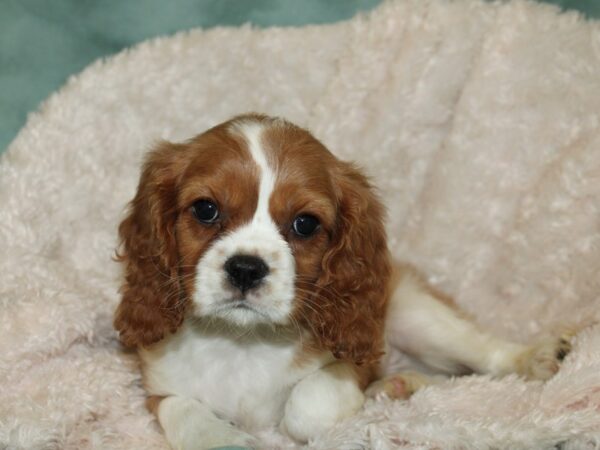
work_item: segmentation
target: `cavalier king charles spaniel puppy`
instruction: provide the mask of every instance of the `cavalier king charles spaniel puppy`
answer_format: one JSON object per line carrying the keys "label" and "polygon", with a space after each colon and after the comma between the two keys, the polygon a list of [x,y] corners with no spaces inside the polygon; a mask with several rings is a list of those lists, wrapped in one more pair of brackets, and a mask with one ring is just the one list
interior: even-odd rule
{"label": "cavalier king charles spaniel puppy", "polygon": [[198,449],[229,445],[253,446],[252,430],[275,426],[299,442],[306,442],[359,410],[369,394],[384,392],[393,397],[405,397],[418,388],[436,381],[434,377],[416,373],[385,374],[382,361],[387,346],[394,346],[442,372],[453,374],[469,371],[499,375],[515,373],[534,379],[550,378],[570,345],[565,339],[548,340],[529,346],[501,340],[479,329],[413,271],[392,266],[384,228],[384,208],[366,177],[354,165],[339,160],[307,131],[281,119],[251,113],[231,119],[182,144],[162,143],[147,156],[136,195],[119,229],[122,245],[118,254],[126,269],[121,301],[114,321],[123,345],[136,348],[140,356],[149,408],[155,413],[173,449]]}

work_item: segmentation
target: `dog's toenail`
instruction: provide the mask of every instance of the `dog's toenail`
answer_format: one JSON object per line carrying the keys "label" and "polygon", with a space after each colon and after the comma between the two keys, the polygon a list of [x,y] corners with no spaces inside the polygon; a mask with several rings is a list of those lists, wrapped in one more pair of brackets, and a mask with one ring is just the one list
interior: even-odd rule
{"label": "dog's toenail", "polygon": [[556,358],[560,361],[564,360],[564,359],[568,353],[569,352],[565,349],[559,349],[556,353]]}

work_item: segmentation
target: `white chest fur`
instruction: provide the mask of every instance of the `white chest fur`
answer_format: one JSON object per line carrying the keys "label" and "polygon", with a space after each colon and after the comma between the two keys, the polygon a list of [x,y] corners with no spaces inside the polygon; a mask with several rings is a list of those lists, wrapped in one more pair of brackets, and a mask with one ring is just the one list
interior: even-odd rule
{"label": "white chest fur", "polygon": [[207,405],[216,413],[248,429],[276,425],[282,416],[285,402],[291,389],[298,381],[325,364],[329,360],[325,354],[298,363],[302,343],[297,333],[257,329],[251,333],[233,329],[218,323],[185,323],[177,333],[149,349],[140,351],[144,366],[144,377],[147,391],[155,395],[177,395],[196,399]]}

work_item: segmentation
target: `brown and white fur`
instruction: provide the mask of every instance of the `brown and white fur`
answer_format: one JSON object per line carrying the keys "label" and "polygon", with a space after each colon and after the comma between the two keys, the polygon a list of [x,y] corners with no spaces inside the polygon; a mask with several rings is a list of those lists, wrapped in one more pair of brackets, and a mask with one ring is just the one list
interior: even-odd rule
{"label": "brown and white fur", "polygon": [[[387,346],[395,346],[443,373],[456,374],[466,370],[497,375],[516,373],[539,380],[551,377],[568,348],[567,341],[556,339],[529,346],[504,341],[482,331],[410,269],[393,268],[386,243],[383,208],[367,179],[353,165],[338,160],[309,132],[282,120],[259,115],[245,115],[232,119],[183,144],[162,143],[147,158],[136,195],[119,230],[123,245],[119,255],[126,267],[122,299],[114,322],[124,345],[137,348],[143,363],[144,383],[153,409],[173,449],[200,449],[228,445],[253,445],[252,431],[275,425],[299,442],[305,442],[362,408],[366,393],[386,392],[399,398],[435,380],[420,374],[386,374],[381,360]],[[298,234],[296,224],[308,215],[319,224],[308,236]],[[219,210],[214,220],[199,220],[198,209],[207,207]],[[241,256],[252,263],[242,267],[246,276],[227,268]]]}

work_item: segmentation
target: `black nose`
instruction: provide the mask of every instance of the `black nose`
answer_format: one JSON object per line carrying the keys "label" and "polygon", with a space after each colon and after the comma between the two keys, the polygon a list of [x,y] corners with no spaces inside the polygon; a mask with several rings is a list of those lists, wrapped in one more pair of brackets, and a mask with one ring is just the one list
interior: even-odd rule
{"label": "black nose", "polygon": [[269,272],[269,268],[261,258],[249,255],[234,255],[227,260],[224,266],[225,270],[229,276],[229,280],[231,284],[238,288],[243,292],[258,285],[261,281]]}

